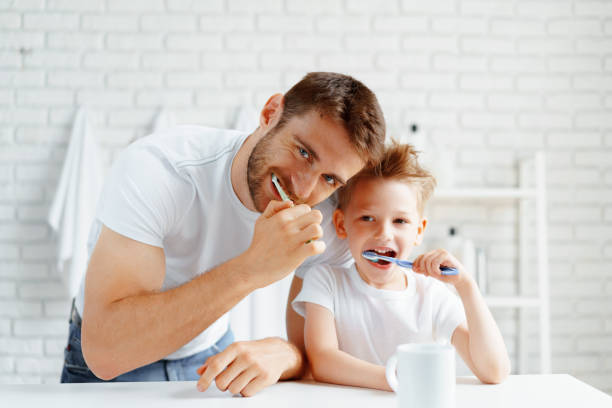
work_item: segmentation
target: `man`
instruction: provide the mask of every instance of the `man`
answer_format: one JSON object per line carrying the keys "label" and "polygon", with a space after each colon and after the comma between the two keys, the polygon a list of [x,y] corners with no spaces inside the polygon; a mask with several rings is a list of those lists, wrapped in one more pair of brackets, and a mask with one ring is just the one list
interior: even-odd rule
{"label": "man", "polygon": [[[330,224],[333,203],[324,201],[367,163],[378,158],[384,143],[384,118],[373,92],[349,76],[332,73],[309,73],[284,95],[276,94],[267,101],[260,115],[260,126],[250,135],[232,131],[186,126],[170,129],[167,134],[153,135],[131,145],[117,158],[103,191],[89,239],[90,258],[87,272],[73,308],[61,382],[194,380],[200,378],[199,387],[204,390],[214,380],[220,389],[248,396],[281,379],[296,377],[304,370],[302,322],[289,312],[288,326],[292,343],[276,337],[234,344],[226,313],[250,292],[285,277],[307,260],[311,262],[343,263],[349,257],[345,247],[334,242],[332,230],[320,241]],[[271,180],[273,173],[293,201],[283,203]],[[301,280],[294,280],[291,294],[299,289]]]}

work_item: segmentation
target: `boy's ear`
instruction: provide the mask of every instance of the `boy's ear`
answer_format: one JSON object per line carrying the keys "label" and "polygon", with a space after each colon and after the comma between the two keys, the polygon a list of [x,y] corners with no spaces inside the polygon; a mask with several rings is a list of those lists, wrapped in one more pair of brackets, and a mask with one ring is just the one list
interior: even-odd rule
{"label": "boy's ear", "polygon": [[347,237],[346,230],[344,224],[344,216],[343,212],[339,209],[336,209],[333,214],[332,218],[336,231],[337,235],[340,239],[344,239]]}
{"label": "boy's ear", "polygon": [[263,129],[270,129],[276,126],[281,117],[284,106],[284,94],[278,93],[271,96],[266,103],[263,108],[260,115],[260,127]]}
{"label": "boy's ear", "polygon": [[421,244],[423,239],[424,234],[428,221],[426,217],[422,217],[422,218],[418,227],[417,234],[414,245],[417,246]]}

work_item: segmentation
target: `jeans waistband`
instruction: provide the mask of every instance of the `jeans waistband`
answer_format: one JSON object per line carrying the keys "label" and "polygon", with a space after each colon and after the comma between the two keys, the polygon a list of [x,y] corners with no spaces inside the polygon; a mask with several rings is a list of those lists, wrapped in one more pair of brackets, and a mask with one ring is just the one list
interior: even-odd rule
{"label": "jeans waistband", "polygon": [[82,320],[76,308],[75,303],[75,298],[73,298],[72,303],[69,323],[74,324],[75,324],[80,327],[82,323]]}

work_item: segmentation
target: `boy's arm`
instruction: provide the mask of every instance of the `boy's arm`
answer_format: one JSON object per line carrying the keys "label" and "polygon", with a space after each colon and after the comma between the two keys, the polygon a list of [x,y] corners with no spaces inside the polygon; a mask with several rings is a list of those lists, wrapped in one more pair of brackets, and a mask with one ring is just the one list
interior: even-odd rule
{"label": "boy's arm", "polygon": [[[454,285],[462,301],[467,319],[467,327],[464,323],[456,328],[451,339],[453,345],[475,375],[484,383],[500,383],[510,374],[510,363],[505,345],[500,332],[474,280],[467,274],[459,261],[449,253],[441,248],[418,257],[413,264],[413,271]],[[460,272],[456,275],[441,275],[440,266],[456,267]]]}
{"label": "boy's arm", "polygon": [[318,381],[353,386],[365,387],[391,391],[385,377],[385,367],[370,363],[359,359],[339,350],[334,318],[331,312],[325,307],[311,303],[305,303],[306,318],[305,320],[304,339],[306,351],[314,379]]}
{"label": "boy's arm", "polygon": [[292,378],[308,378],[309,376],[308,363],[306,357],[304,343],[304,318],[293,309],[292,304],[293,301],[300,292],[303,284],[303,279],[302,279],[294,275],[290,288],[286,308],[286,329],[289,342],[295,346],[299,350],[302,357],[301,365]]}
{"label": "boy's arm", "polygon": [[471,277],[466,279],[455,285],[458,293],[463,303],[467,320],[467,326],[463,324],[457,327],[454,332],[451,340],[453,345],[469,367],[480,380],[485,383],[500,383],[510,374],[510,363],[504,342],[500,332],[475,282]]}

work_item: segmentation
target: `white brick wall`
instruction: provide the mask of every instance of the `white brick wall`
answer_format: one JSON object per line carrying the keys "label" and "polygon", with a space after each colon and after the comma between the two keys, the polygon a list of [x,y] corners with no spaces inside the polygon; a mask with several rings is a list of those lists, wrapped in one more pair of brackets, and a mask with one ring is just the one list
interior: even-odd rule
{"label": "white brick wall", "polygon": [[[415,121],[426,135],[456,151],[458,186],[512,186],[517,180],[515,160],[542,149],[548,153],[548,169],[553,371],[567,372],[612,394],[612,281],[608,266],[612,260],[612,4],[606,0],[476,0],[404,1],[334,0],[317,1],[173,0],[19,0],[0,3],[0,382],[57,382],[61,365],[69,303],[55,269],[54,240],[45,219],[58,180],[75,109],[82,104],[90,106],[106,163],[135,136],[145,133],[159,107],[166,106],[182,121],[217,126],[229,126],[238,106],[246,101],[260,106],[273,92],[283,91],[309,70],[337,70],[357,76],[376,91],[385,111],[391,135],[397,136]],[[446,202],[432,209],[432,232],[439,232],[452,222],[487,249],[493,276],[489,288],[496,294],[513,294],[517,289],[517,216],[513,205],[469,203],[456,207]],[[517,350],[517,314],[509,310],[494,310],[514,358]],[[530,340],[531,370],[537,370],[537,319],[533,316]]]}

